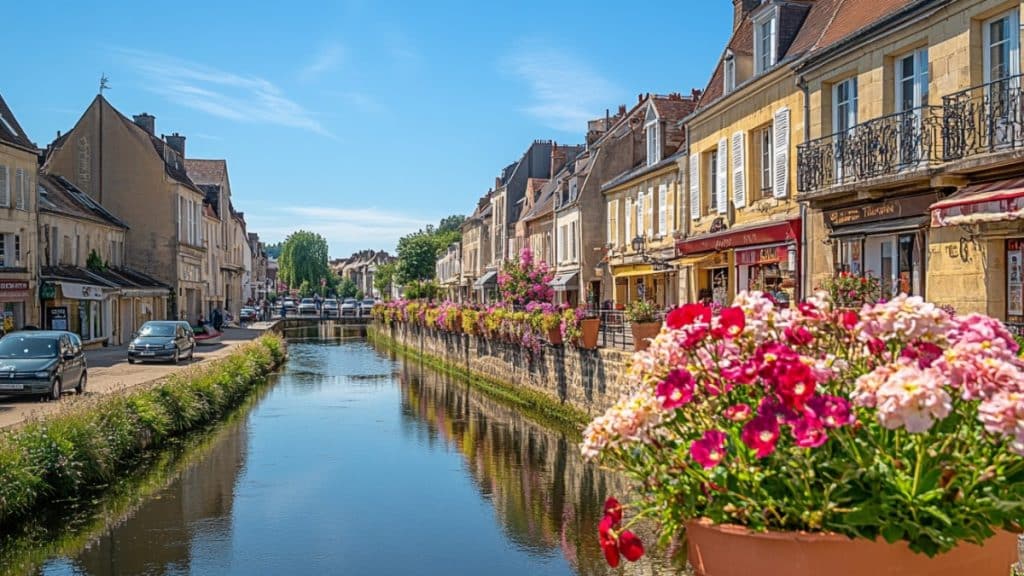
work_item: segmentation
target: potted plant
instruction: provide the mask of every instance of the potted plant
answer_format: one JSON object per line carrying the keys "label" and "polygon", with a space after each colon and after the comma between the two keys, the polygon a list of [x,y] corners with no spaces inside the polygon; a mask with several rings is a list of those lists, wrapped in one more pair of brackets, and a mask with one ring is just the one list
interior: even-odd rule
{"label": "potted plant", "polygon": [[[980,315],[955,316],[917,297],[902,296],[855,311],[841,309],[821,293],[796,307],[780,309],[759,293],[743,294],[718,314],[697,303],[672,311],[648,350],[633,356],[631,392],[586,428],[582,453],[632,477],[636,490],[635,517],[650,516],[657,520],[663,541],[686,534],[690,561],[701,576],[752,574],[772,576],[905,574],[1007,576],[1016,557],[1016,536],[1024,511],[1024,364],[1018,357],[1018,345],[999,321]],[[611,564],[642,555],[642,545],[624,522],[623,509],[613,498],[599,529],[600,542]]]}
{"label": "potted plant", "polygon": [[657,336],[661,328],[661,323],[658,317],[658,310],[652,301],[644,300],[635,300],[627,306],[625,314],[626,318],[630,322],[635,351],[641,351],[647,349],[651,339]]}
{"label": "potted plant", "polygon": [[578,316],[582,315],[580,322],[580,347],[586,349],[596,349],[598,344],[598,340],[600,325],[600,318],[589,314],[586,309],[582,307],[578,309]]}
{"label": "potted plant", "polygon": [[827,298],[838,308],[859,308],[865,304],[874,304],[881,296],[881,285],[878,277],[868,274],[861,276],[854,275],[849,272],[841,272],[820,284],[819,289],[827,294]]}
{"label": "potted plant", "polygon": [[585,310],[581,308],[575,309],[569,307],[562,311],[560,323],[560,330],[563,340],[577,346],[581,335],[581,329],[580,324],[585,315]]}

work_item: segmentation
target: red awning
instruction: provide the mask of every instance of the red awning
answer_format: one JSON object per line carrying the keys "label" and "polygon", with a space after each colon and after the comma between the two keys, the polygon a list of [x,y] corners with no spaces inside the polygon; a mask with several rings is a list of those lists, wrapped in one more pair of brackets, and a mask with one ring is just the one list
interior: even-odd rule
{"label": "red awning", "polygon": [[739,247],[790,241],[797,242],[800,237],[800,218],[777,223],[736,228],[712,234],[707,234],[683,240],[677,243],[677,248],[680,254],[684,255],[728,249]]}
{"label": "red awning", "polygon": [[962,224],[1016,220],[1024,218],[1024,177],[967,186],[946,199],[931,205],[932,227]]}

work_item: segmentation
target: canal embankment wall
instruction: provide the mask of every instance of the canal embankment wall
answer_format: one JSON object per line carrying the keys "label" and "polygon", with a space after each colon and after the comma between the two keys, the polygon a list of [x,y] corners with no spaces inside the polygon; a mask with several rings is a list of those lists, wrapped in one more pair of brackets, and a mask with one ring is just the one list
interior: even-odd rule
{"label": "canal embankment wall", "polygon": [[571,346],[543,346],[536,352],[515,343],[460,333],[443,332],[416,325],[397,323],[389,325],[374,323],[368,327],[368,338],[431,361],[438,367],[500,386],[504,392],[544,410],[545,404],[563,409],[562,419],[583,423],[602,413],[621,397],[627,385],[626,373],[633,353],[620,350],[602,348],[594,350],[579,349]]}

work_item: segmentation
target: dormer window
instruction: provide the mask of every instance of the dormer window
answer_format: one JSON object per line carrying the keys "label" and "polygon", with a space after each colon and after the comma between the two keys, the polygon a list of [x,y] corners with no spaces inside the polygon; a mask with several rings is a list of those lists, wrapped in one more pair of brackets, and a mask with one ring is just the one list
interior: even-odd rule
{"label": "dormer window", "polygon": [[778,14],[776,9],[772,8],[754,18],[754,52],[755,74],[764,73],[777,63],[777,54]]}
{"label": "dormer window", "polygon": [[662,147],[661,124],[653,105],[648,108],[645,124],[647,143],[647,165],[651,166],[661,161]]}
{"label": "dormer window", "polygon": [[723,63],[724,79],[724,93],[727,94],[735,90],[736,86],[736,62],[732,50],[726,52],[726,55]]}

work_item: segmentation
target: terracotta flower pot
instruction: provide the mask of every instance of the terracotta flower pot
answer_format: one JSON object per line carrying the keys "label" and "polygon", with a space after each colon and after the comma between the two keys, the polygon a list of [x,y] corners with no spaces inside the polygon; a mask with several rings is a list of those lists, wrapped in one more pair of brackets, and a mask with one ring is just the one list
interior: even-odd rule
{"label": "terracotta flower pot", "polygon": [[982,546],[963,543],[947,553],[933,557],[912,552],[904,541],[889,545],[883,540],[850,539],[843,535],[790,532],[752,532],[740,526],[716,525],[705,520],[687,523],[689,560],[698,576],[747,576],[753,574],[760,576],[899,576],[910,575],[933,576],[1008,576],[1012,565],[1017,561],[1017,536],[1000,530]]}
{"label": "terracotta flower pot", "polygon": [[597,348],[599,330],[600,326],[600,318],[586,318],[580,321],[581,332],[580,343],[580,348],[589,349],[593,349]]}
{"label": "terracotta flower pot", "polygon": [[555,346],[559,345],[563,343],[563,337],[559,326],[553,328],[549,329],[547,334],[548,340],[551,345]]}
{"label": "terracotta flower pot", "polygon": [[659,334],[662,324],[659,322],[647,322],[643,323],[632,323],[631,327],[635,351],[642,351],[648,348],[651,340]]}

